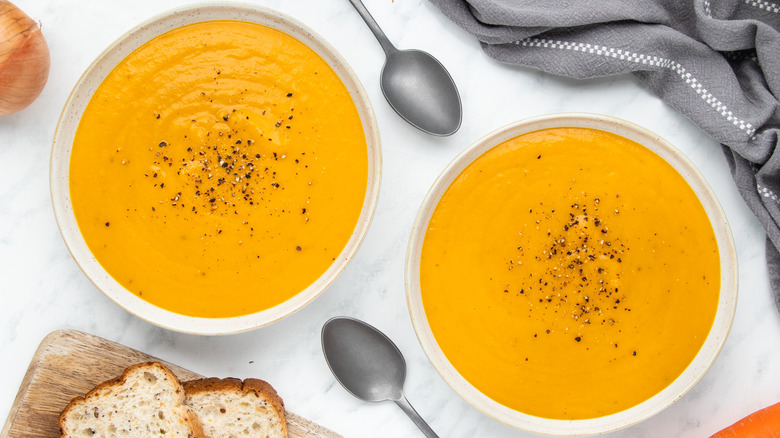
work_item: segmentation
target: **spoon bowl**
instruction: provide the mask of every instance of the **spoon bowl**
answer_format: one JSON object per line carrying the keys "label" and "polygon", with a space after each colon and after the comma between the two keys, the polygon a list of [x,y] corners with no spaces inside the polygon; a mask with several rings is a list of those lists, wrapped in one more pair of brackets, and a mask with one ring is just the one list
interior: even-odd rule
{"label": "spoon bowl", "polygon": [[356,397],[365,401],[374,402],[400,399],[406,373],[405,360],[395,345],[382,333],[365,325],[361,322],[350,318],[334,318],[326,323],[322,331],[322,343],[326,359],[333,373],[344,388]]}
{"label": "spoon bowl", "polygon": [[439,438],[407,401],[403,393],[403,386],[406,374],[406,363],[400,351],[388,337],[374,327],[356,319],[344,317],[331,318],[323,325],[321,337],[323,352],[327,363],[337,380],[346,390],[359,399],[370,402],[393,401],[405,412],[428,438]]}
{"label": "spoon bowl", "polygon": [[408,122],[427,133],[442,136],[451,135],[459,129],[462,119],[462,109],[458,92],[453,81],[441,63],[428,53],[418,50],[398,50],[389,54],[381,74],[381,87],[385,97],[395,111]]}

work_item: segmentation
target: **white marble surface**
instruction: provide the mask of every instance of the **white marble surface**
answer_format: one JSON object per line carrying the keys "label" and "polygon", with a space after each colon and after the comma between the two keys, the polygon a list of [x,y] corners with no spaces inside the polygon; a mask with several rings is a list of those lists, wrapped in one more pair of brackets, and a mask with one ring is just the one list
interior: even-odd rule
{"label": "white marble surface", "polygon": [[271,382],[284,397],[288,409],[349,437],[406,437],[423,436],[393,403],[365,404],[352,397],[335,382],[321,354],[319,333],[323,322],[335,315],[360,317],[381,329],[396,342],[408,361],[406,396],[442,437],[524,437],[533,435],[501,424],[475,410],[452,391],[428,362],[415,336],[407,310],[404,288],[404,259],[410,228],[425,193],[443,167],[474,140],[501,126],[526,117],[557,112],[594,112],[623,118],[653,130],[681,149],[703,173],[721,201],[734,234],[739,264],[740,296],[734,325],[723,352],[705,378],[681,400],[653,418],[611,435],[617,437],[704,437],[755,410],[780,400],[780,314],[772,305],[764,256],[764,232],[736,191],[719,145],[628,76],[578,82],[492,62],[482,53],[476,41],[450,22],[425,0],[366,0],[367,6],[399,48],[419,48],[434,54],[450,71],[461,92],[465,109],[462,129],[450,138],[434,138],[414,129],[395,115],[383,98],[378,82],[384,54],[347,0],[253,0],[298,19],[327,39],[349,61],[372,99],[383,141],[383,182],[373,224],[355,258],[338,280],[308,307],[274,325],[244,334],[215,338],[178,334],[143,322],[110,302],[82,274],[62,242],[51,208],[48,173],[51,142],[60,111],[72,87],[94,57],[121,34],[155,14],[189,3],[184,0],[139,0],[118,2],[97,0],[15,0],[16,4],[41,23],[52,54],[51,75],[42,96],[25,110],[0,119],[0,375],[0,419],[7,416],[32,355],[44,336],[55,329],[72,328],[103,336],[207,375],[263,378]]}

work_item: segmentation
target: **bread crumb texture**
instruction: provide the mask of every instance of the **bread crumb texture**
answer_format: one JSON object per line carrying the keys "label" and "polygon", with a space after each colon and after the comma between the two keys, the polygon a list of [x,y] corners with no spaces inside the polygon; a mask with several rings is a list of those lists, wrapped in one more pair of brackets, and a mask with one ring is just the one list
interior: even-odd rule
{"label": "bread crumb texture", "polygon": [[125,438],[142,437],[172,437],[195,438],[203,437],[202,428],[191,410],[183,404],[184,398],[184,390],[176,376],[163,365],[155,362],[148,362],[131,366],[125,370],[121,377],[103,383],[91,391],[84,397],[77,397],[65,408],[60,417],[61,437],[121,437]]}
{"label": "bread crumb texture", "polygon": [[284,438],[288,436],[283,402],[271,385],[259,379],[247,379],[243,381],[233,378],[222,379],[210,378],[186,382],[183,383],[186,393],[185,404],[194,410],[199,419],[208,438],[238,438],[245,437],[268,438]]}

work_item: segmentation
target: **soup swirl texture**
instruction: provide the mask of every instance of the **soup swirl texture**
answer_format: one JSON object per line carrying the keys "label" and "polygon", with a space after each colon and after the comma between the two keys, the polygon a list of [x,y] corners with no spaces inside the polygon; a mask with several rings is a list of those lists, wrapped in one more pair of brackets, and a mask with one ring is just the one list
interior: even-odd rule
{"label": "soup swirl texture", "polygon": [[146,301],[173,312],[192,316],[216,318],[246,315],[278,305],[306,288],[327,270],[347,244],[360,214],[367,186],[368,164],[366,141],[358,112],[344,84],[322,58],[297,39],[269,27],[240,21],[208,21],[177,28],[142,45],[115,67],[96,90],[84,113],[73,144],[70,166],[70,193],[77,224],[93,255],[115,280]]}
{"label": "soup swirl texture", "polygon": [[467,166],[443,194],[431,217],[424,238],[420,266],[421,294],[425,313],[436,341],[454,368],[479,391],[503,405],[530,415],[555,419],[586,419],[609,415],[637,405],[664,389],[684,371],[703,345],[716,315],[720,286],[719,252],[711,223],[695,193],[675,169],[647,148],[614,134],[586,128],[556,128],[526,133],[492,148]]}

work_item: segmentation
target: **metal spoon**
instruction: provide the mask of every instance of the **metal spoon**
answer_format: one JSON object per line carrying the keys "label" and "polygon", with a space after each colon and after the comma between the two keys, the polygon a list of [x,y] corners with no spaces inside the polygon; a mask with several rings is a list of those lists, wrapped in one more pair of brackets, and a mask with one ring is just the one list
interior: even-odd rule
{"label": "metal spoon", "polygon": [[381,87],[385,97],[395,111],[410,124],[427,133],[439,136],[449,136],[459,129],[462,119],[462,107],[459,94],[453,80],[442,64],[428,53],[418,50],[397,50],[388,39],[360,0],[349,0],[376,37],[386,54],[386,60],[381,75]]}
{"label": "metal spoon", "polygon": [[436,434],[412,407],[403,394],[403,387],[406,371],[405,361],[401,353],[393,342],[377,329],[359,320],[346,317],[337,317],[331,319],[324,324],[321,337],[325,359],[336,378],[346,390],[356,397],[365,401],[374,402],[392,400],[404,411],[428,438],[439,438]]}

